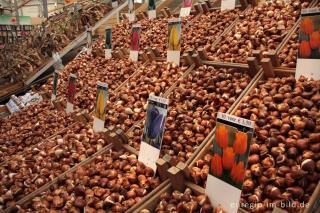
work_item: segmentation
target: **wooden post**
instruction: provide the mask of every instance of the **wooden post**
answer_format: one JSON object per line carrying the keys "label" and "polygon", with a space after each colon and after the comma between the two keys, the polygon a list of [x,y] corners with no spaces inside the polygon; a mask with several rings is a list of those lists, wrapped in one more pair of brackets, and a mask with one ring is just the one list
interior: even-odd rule
{"label": "wooden post", "polygon": [[153,61],[155,61],[155,57],[156,58],[153,52],[152,51],[148,51],[147,54],[148,59],[149,57],[150,62]]}
{"label": "wooden post", "polygon": [[60,100],[56,100],[52,102],[55,107],[58,111],[60,111],[64,110],[64,108],[61,102],[63,101]]}
{"label": "wooden post", "polygon": [[254,7],[258,6],[258,1],[256,0],[251,0],[252,7]]}
{"label": "wooden post", "polygon": [[169,162],[166,161],[161,158],[159,158],[156,162],[157,167],[157,171],[159,175],[162,182],[168,178],[168,176],[167,172],[170,167],[170,166]]}
{"label": "wooden post", "polygon": [[210,12],[209,11],[209,9],[207,4],[205,3],[201,3],[201,6],[204,13]]}
{"label": "wooden post", "polygon": [[169,18],[170,16],[171,18],[171,12],[169,8],[167,7],[164,8]]}
{"label": "wooden post", "polygon": [[177,190],[181,192],[183,192],[185,188],[185,186],[184,181],[185,183],[183,171],[179,169],[176,167],[172,166],[168,171],[168,175],[170,179],[173,189]]}
{"label": "wooden post", "polygon": [[193,62],[194,62],[197,67],[203,64],[202,63],[202,62],[198,54],[193,54],[192,57]]}
{"label": "wooden post", "polygon": [[248,4],[247,0],[240,0],[241,8],[241,10],[245,10],[246,9]]}
{"label": "wooden post", "polygon": [[149,60],[145,52],[143,51],[139,51],[139,56],[141,56],[143,62],[145,62]]}
{"label": "wooden post", "polygon": [[197,14],[203,13],[203,12],[201,7],[198,3],[194,5],[195,11],[196,9]]}
{"label": "wooden post", "polygon": [[128,142],[128,138],[125,133],[122,129],[117,129],[115,133],[117,134],[122,141],[122,143],[123,143],[127,144]]}
{"label": "wooden post", "polygon": [[161,11],[161,13],[164,17],[168,17],[166,12],[163,8]]}
{"label": "wooden post", "polygon": [[206,3],[208,7],[208,8],[212,8],[212,5],[210,1],[208,0],[204,1],[204,3]]}
{"label": "wooden post", "polygon": [[112,143],[114,148],[118,151],[122,150],[122,141],[115,132],[109,132],[105,134],[106,141],[109,143]]}
{"label": "wooden post", "polygon": [[260,60],[261,61],[263,57],[262,52],[261,50],[253,50],[253,57],[256,57],[258,61],[259,65],[260,64]]}
{"label": "wooden post", "polygon": [[163,161],[164,160],[170,164],[172,166],[174,166],[179,162],[175,159],[177,158],[174,158],[171,156],[167,154],[166,153],[163,157]]}
{"label": "wooden post", "polygon": [[193,60],[192,59],[188,53],[184,53],[186,54],[183,54],[184,61],[186,65],[192,65],[193,64]]}
{"label": "wooden post", "polygon": [[193,48],[189,48],[188,50],[188,54],[191,56],[196,53],[194,49]]}
{"label": "wooden post", "polygon": [[183,171],[184,175],[188,181],[189,179],[190,181],[191,174],[190,169],[189,169],[187,164],[182,162],[179,162],[176,166],[177,168]]}
{"label": "wooden post", "polygon": [[156,57],[160,57],[160,53],[158,49],[156,48],[158,47],[154,47],[153,46],[152,51]]}
{"label": "wooden post", "polygon": [[148,18],[148,15],[146,11],[143,11],[142,14],[145,19]]}
{"label": "wooden post", "polygon": [[202,61],[203,60],[207,60],[208,58],[206,51],[204,48],[198,48],[198,53]]}
{"label": "wooden post", "polygon": [[123,55],[127,56],[125,55],[129,55],[129,54],[128,50],[122,47],[121,49],[120,47],[120,51],[124,54]]}
{"label": "wooden post", "polygon": [[280,61],[278,56],[276,52],[275,51],[271,51],[267,53],[267,57],[271,59],[272,65],[275,67],[279,67],[280,65]]}
{"label": "wooden post", "polygon": [[257,59],[254,57],[248,57],[247,60],[247,62],[249,66],[249,74],[252,79],[256,74],[258,71],[258,67],[259,67]]}
{"label": "wooden post", "polygon": [[264,74],[265,77],[268,78],[276,76],[274,74],[274,72],[273,67],[271,61],[271,59],[269,58],[264,58],[261,60],[261,64],[263,68]]}
{"label": "wooden post", "polygon": [[119,58],[123,60],[124,58],[125,60],[125,56],[123,54],[121,50],[117,50],[117,51]]}

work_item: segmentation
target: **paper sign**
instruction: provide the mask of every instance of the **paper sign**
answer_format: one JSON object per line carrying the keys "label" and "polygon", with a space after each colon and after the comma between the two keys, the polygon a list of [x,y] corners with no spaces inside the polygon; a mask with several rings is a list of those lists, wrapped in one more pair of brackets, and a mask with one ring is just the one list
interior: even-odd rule
{"label": "paper sign", "polygon": [[301,21],[299,36],[299,45],[297,61],[297,65],[295,77],[298,80],[301,75],[302,75],[308,78],[312,78],[316,80],[320,80],[320,73],[319,69],[320,65],[320,26],[320,8],[308,8],[308,10],[302,10]]}
{"label": "paper sign", "polygon": [[131,38],[130,53],[129,58],[134,61],[138,61],[138,55],[140,39],[140,33],[141,25],[139,24],[135,25],[133,25],[132,28]]}
{"label": "paper sign", "polygon": [[95,132],[99,132],[103,130],[104,129],[104,125],[106,112],[107,96],[108,84],[102,83],[103,82],[98,82],[97,85],[97,90],[95,108],[95,115],[93,125],[93,129]]}
{"label": "paper sign", "polygon": [[87,29],[87,53],[90,54],[92,49],[92,29]]}
{"label": "paper sign", "polygon": [[183,0],[182,3],[182,7],[180,11],[180,17],[184,17],[190,15],[192,3],[192,0]]}
{"label": "paper sign", "polygon": [[114,8],[118,6],[118,1],[112,1],[112,8]]}
{"label": "paper sign", "polygon": [[67,106],[66,113],[68,113],[72,111],[73,109],[75,93],[76,77],[76,75],[74,74],[70,74],[68,85],[67,102]]}
{"label": "paper sign", "polygon": [[56,93],[58,82],[59,73],[56,69],[56,71],[54,71],[53,76],[53,87],[51,99],[52,101],[56,99]]}
{"label": "paper sign", "polygon": [[149,19],[156,18],[156,5],[155,0],[148,0],[148,15]]}
{"label": "paper sign", "polygon": [[147,166],[152,168],[156,172],[156,161],[158,160],[160,152],[162,141],[164,129],[165,120],[166,120],[168,106],[169,100],[167,99],[150,95],[148,101],[147,109],[147,113],[145,123],[139,155],[138,160],[142,162]]}
{"label": "paper sign", "polygon": [[[213,147],[211,161],[206,187],[206,192],[213,206],[220,206],[225,211],[229,213],[236,213],[239,206],[238,204],[240,199],[242,186],[250,149],[250,145],[254,130],[254,122],[249,120],[234,116],[218,112],[217,117],[216,131],[215,138],[213,142]],[[215,196],[217,191],[220,193],[219,196]]]}
{"label": "paper sign", "polygon": [[55,70],[59,71],[65,67],[63,66],[61,58],[59,54],[57,53],[52,53],[53,58],[54,62],[54,66]]}
{"label": "paper sign", "polygon": [[235,5],[236,1],[234,0],[221,0],[221,10],[230,9],[235,9]]}
{"label": "paper sign", "polygon": [[169,20],[168,25],[168,41],[167,45],[168,49],[167,54],[167,62],[173,62],[177,64],[178,65],[180,64],[180,60],[181,40],[181,19],[179,18],[175,19],[173,19]]}
{"label": "paper sign", "polygon": [[128,0],[128,18],[130,22],[134,21],[135,17],[134,12],[134,0]]}

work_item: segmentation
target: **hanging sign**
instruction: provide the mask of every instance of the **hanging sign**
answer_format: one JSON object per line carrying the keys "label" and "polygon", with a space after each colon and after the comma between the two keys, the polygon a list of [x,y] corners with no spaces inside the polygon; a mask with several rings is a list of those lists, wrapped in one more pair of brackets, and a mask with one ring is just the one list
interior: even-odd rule
{"label": "hanging sign", "polygon": [[96,132],[101,132],[104,128],[105,118],[106,112],[107,96],[108,84],[102,83],[103,82],[98,82],[97,85],[97,90],[95,108],[95,115],[93,123],[93,130]]}
{"label": "hanging sign", "polygon": [[190,15],[192,3],[192,0],[183,0],[182,3],[182,7],[180,11],[180,17],[184,17]]}
{"label": "hanging sign", "polygon": [[[225,211],[229,213],[236,213],[238,210],[238,204],[240,199],[242,186],[250,148],[250,144],[253,136],[254,128],[254,122],[246,119],[218,112],[217,117],[216,132],[212,151],[211,162],[207,179],[206,192],[213,206],[220,206]],[[216,191],[220,193],[218,197]]]}
{"label": "hanging sign", "polygon": [[131,40],[130,53],[129,58],[134,61],[138,61],[138,54],[139,50],[140,36],[141,25],[139,24],[137,24],[132,26]]}
{"label": "hanging sign", "polygon": [[114,8],[118,6],[118,1],[116,0],[112,0],[112,8]]}
{"label": "hanging sign", "polygon": [[128,15],[127,13],[129,21],[131,22],[135,20],[134,7],[134,0],[128,0]]}
{"label": "hanging sign", "polygon": [[162,141],[164,129],[165,120],[166,120],[168,106],[169,100],[164,98],[159,97],[150,95],[148,101],[146,118],[145,123],[139,155],[138,160],[142,162],[147,166],[152,168],[156,172],[156,161],[158,160],[160,152]]}
{"label": "hanging sign", "polygon": [[52,101],[56,100],[56,94],[58,82],[59,72],[58,70],[55,70],[53,74],[53,86],[51,99]]}
{"label": "hanging sign", "polygon": [[180,64],[180,60],[181,40],[181,20],[180,18],[176,18],[174,19],[170,19],[168,23],[168,39],[167,48],[168,46],[167,55],[167,62],[173,62],[177,64],[178,65]]}
{"label": "hanging sign", "polygon": [[149,19],[156,18],[156,4],[155,0],[148,0],[148,15]]}
{"label": "hanging sign", "polygon": [[105,58],[112,58],[111,49],[112,51],[112,26],[111,28],[110,26],[106,28],[105,31]]}
{"label": "hanging sign", "polygon": [[67,98],[67,104],[66,113],[68,113],[72,111],[73,109],[74,103],[75,91],[76,79],[76,75],[74,74],[70,74],[68,85]]}
{"label": "hanging sign", "polygon": [[320,80],[320,73],[319,69],[320,65],[320,23],[320,8],[309,8],[307,9],[302,9],[301,16],[301,22],[299,36],[299,45],[297,61],[297,65],[295,77],[296,77],[297,81],[301,75],[304,75],[305,77],[312,78],[316,80]]}
{"label": "hanging sign", "polygon": [[221,0],[221,10],[230,9],[235,9],[236,0]]}

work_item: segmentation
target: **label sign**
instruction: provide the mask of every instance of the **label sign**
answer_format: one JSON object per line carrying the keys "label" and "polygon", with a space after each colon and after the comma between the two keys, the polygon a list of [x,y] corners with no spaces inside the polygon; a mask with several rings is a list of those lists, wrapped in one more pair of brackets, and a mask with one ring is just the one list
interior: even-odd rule
{"label": "label sign", "polygon": [[91,53],[92,47],[92,29],[87,29],[87,52],[88,54]]}
{"label": "label sign", "polygon": [[118,1],[116,0],[112,0],[112,8],[114,8],[118,6]]}
{"label": "label sign", "polygon": [[148,15],[149,19],[156,18],[156,5],[155,0],[148,0]]}
{"label": "label sign", "polygon": [[70,74],[68,85],[67,102],[67,106],[66,113],[68,113],[72,111],[73,109],[75,94],[76,79],[76,75],[74,74]]}
{"label": "label sign", "polygon": [[182,7],[180,11],[180,17],[184,17],[190,15],[192,3],[192,0],[183,0],[182,3]]}
{"label": "label sign", "polygon": [[140,39],[140,33],[141,25],[139,24],[137,24],[132,26],[131,39],[130,52],[130,54],[129,58],[134,61],[138,61],[138,55]]}
{"label": "label sign", "polygon": [[107,96],[108,84],[102,83],[103,82],[98,82],[97,85],[97,90],[95,108],[95,114],[93,125],[93,129],[95,132],[99,132],[103,130],[104,126],[106,112]]}
{"label": "label sign", "polygon": [[221,0],[221,10],[230,9],[235,9],[235,5],[236,1],[234,0]]}
{"label": "label sign", "polygon": [[145,123],[139,155],[138,160],[142,162],[147,166],[152,168],[156,172],[156,162],[159,157],[161,147],[163,135],[165,122],[166,119],[169,100],[164,98],[159,97],[150,95],[148,101],[146,118]]}
{"label": "label sign", "polygon": [[112,26],[111,28],[110,26],[106,28],[105,31],[105,58],[110,58],[112,57],[111,53],[112,45]]}
{"label": "label sign", "polygon": [[181,19],[179,18],[175,19],[170,19],[168,23],[168,41],[167,45],[168,49],[167,54],[167,62],[173,62],[177,64],[178,65],[180,64],[180,60],[181,40]]}
{"label": "label sign", "polygon": [[[250,148],[250,144],[253,136],[254,128],[254,122],[249,120],[226,114],[218,112],[217,117],[216,132],[212,151],[211,162],[207,179],[206,192],[213,206],[220,206],[225,211],[229,213],[236,213],[238,210],[238,204],[240,199],[242,186]],[[222,194],[220,196],[216,196],[217,191]]]}
{"label": "label sign", "polygon": [[135,17],[134,10],[134,0],[128,0],[128,17],[129,21],[134,21]]}
{"label": "label sign", "polygon": [[312,78],[316,80],[320,80],[320,74],[319,70],[320,64],[320,22],[320,8],[308,8],[308,9],[302,9],[301,22],[299,36],[299,47],[298,52],[296,73],[295,78],[296,76],[297,81],[301,75],[303,75],[308,78]]}
{"label": "label sign", "polygon": [[58,82],[59,73],[56,69],[53,74],[53,86],[51,99],[52,101],[56,99],[56,94]]}

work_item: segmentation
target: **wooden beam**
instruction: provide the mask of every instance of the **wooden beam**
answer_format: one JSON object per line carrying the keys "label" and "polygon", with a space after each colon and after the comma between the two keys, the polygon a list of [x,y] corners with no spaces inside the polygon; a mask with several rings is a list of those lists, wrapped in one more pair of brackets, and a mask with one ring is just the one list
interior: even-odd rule
{"label": "wooden beam", "polygon": [[271,61],[271,59],[269,58],[264,58],[261,60],[261,64],[263,68],[264,74],[264,75],[266,78],[275,77],[274,71],[273,68]]}

